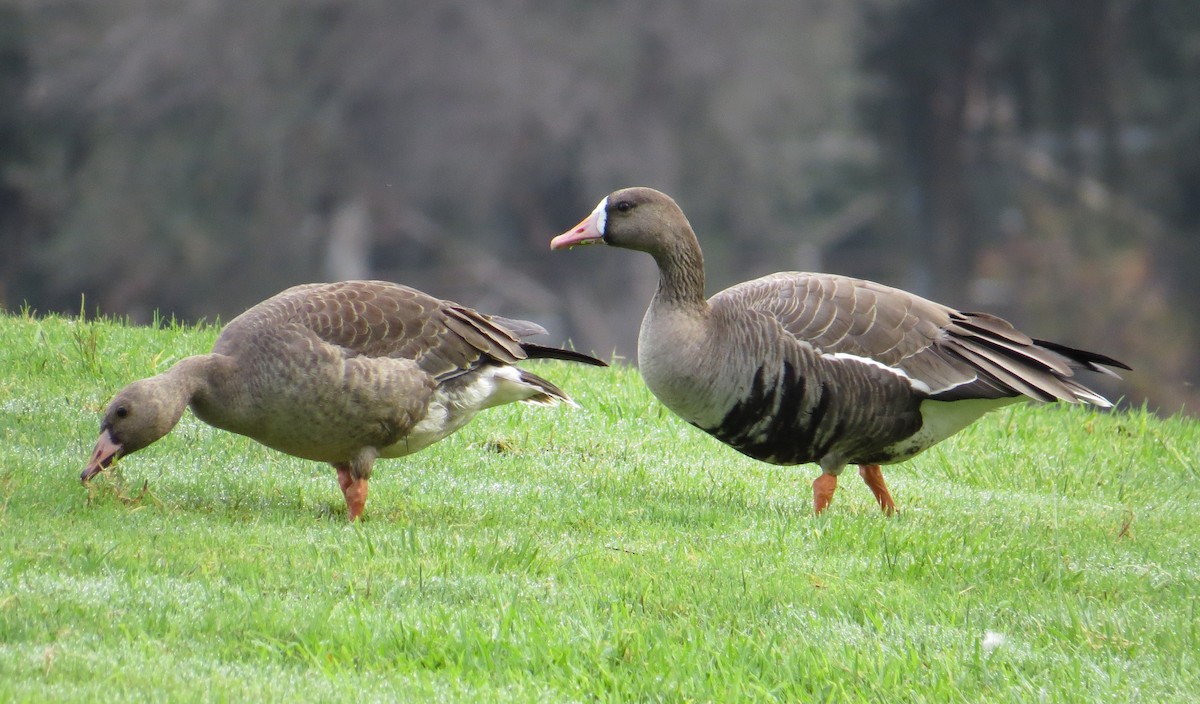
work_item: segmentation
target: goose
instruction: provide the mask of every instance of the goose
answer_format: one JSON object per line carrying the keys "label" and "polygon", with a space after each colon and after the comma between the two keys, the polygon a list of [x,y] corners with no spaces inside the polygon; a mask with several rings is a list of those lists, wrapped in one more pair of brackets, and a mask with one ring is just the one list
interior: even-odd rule
{"label": "goose", "polygon": [[481,409],[517,401],[539,405],[576,404],[555,384],[513,365],[528,358],[552,358],[606,367],[603,361],[578,352],[525,342],[521,338],[547,332],[534,323],[487,315],[408,287],[384,281],[345,281],[294,286],[246,310],[223,328],[210,353],[186,357],[161,374],[132,383],[116,394],[103,413],[99,437],[80,479],[86,484],[115,460],[144,448],[168,434],[189,406],[200,420],[293,456],[333,464],[351,522],[362,514],[375,459],[409,456],[462,428]]}
{"label": "goose", "polygon": [[989,411],[1023,399],[1093,404],[1107,409],[1112,403],[1073,377],[1081,369],[1118,376],[1107,367],[1129,369],[1125,364],[1103,355],[1029,337],[998,316],[956,310],[905,291],[869,281],[825,273],[779,272],[732,286],[706,300],[702,251],[687,218],[672,198],[656,190],[640,187],[614,191],[575,227],[551,239],[551,250],[598,243],[649,253],[658,264],[660,281],[640,327],[637,355],[640,371],[650,391],[673,413],[749,457],[775,465],[818,464],[822,472],[813,483],[813,509],[818,515],[829,505],[844,467],[854,463],[885,515],[895,512],[895,505],[880,466],[909,459],[964,428]]}

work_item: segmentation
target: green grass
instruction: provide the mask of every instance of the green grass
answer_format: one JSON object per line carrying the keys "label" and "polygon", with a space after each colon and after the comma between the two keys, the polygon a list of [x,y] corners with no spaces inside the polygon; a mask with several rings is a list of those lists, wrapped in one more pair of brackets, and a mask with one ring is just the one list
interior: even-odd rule
{"label": "green grass", "polygon": [[349,526],[331,468],[281,455],[186,417],[173,434],[82,488],[78,480],[106,399],[122,385],[210,347],[216,330],[13,316],[0,317],[0,701],[96,700],[319,701],[418,700],[524,701],[639,700],[927,701],[1192,701],[1200,689],[1200,493],[1196,455],[1200,422],[1057,407],[1017,407],[998,412],[911,462],[885,470],[901,512],[887,520],[851,470],[829,510],[817,519],[809,507],[815,467],[776,468],[746,459],[673,417],[654,400],[631,368],[599,369],[556,363],[529,365],[575,395],[584,410],[508,407],[487,412],[460,433],[420,454],[377,464],[363,524]]}

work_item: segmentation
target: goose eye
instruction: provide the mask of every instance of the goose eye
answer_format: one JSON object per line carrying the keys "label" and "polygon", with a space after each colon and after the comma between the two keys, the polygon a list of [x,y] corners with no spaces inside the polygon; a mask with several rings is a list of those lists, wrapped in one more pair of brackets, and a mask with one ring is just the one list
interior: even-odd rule
{"label": "goose eye", "polygon": [[119,418],[124,418],[128,416],[129,412],[128,408],[124,406],[119,406],[115,411],[115,415]]}
{"label": "goose eye", "polygon": [[621,201],[617,203],[615,207],[617,211],[623,213],[627,212],[631,210],[635,207],[635,204],[629,201]]}

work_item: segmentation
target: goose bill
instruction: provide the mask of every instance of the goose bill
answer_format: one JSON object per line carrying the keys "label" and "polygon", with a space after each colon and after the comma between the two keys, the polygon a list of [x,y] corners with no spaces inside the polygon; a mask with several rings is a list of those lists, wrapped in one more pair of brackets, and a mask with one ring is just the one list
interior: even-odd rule
{"label": "goose bill", "polygon": [[93,477],[105,469],[118,457],[122,450],[122,446],[113,439],[110,430],[104,429],[100,435],[96,443],[90,458],[80,477],[82,482],[86,483]]}
{"label": "goose bill", "polygon": [[569,230],[553,238],[550,244],[552,250],[568,248],[575,246],[598,243],[603,241],[607,198],[596,209],[577,225]]}

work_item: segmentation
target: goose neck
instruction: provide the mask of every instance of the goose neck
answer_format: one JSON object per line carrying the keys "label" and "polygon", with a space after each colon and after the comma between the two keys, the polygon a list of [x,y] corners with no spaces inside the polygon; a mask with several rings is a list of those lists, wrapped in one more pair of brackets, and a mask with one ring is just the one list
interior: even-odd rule
{"label": "goose neck", "polygon": [[660,273],[659,282],[655,297],[655,304],[674,307],[704,309],[707,305],[704,294],[705,283],[703,255],[693,235],[675,243],[677,246],[666,248],[654,254]]}
{"label": "goose neck", "polygon": [[227,356],[216,354],[205,354],[188,357],[181,360],[161,375],[164,385],[170,389],[171,395],[190,401],[198,397],[208,396],[216,389],[220,387],[228,374],[231,360]]}

